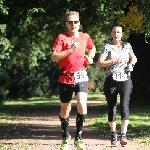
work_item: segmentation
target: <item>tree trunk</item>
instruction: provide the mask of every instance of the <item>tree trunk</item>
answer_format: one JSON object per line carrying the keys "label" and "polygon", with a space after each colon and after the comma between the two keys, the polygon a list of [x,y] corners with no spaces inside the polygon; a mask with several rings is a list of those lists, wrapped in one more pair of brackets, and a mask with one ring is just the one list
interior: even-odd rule
{"label": "tree trunk", "polygon": [[136,64],[134,68],[134,70],[131,74],[133,83],[133,90],[131,95],[131,99],[130,103],[133,104],[138,104],[136,103],[143,104],[150,104],[150,57],[149,59],[150,53],[150,44],[146,43],[145,40],[145,35],[146,34],[142,33],[131,34],[128,40],[129,42],[132,46],[134,52],[137,57],[138,62]]}

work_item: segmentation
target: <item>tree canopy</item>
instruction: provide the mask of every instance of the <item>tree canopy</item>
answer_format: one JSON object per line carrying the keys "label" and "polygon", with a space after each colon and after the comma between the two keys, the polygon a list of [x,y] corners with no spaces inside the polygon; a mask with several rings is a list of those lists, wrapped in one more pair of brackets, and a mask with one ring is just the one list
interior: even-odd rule
{"label": "tree canopy", "polygon": [[[88,0],[84,1],[74,0],[50,0],[52,1],[44,0],[37,0],[33,1],[29,0],[0,0],[0,15],[1,19],[0,28],[0,44],[1,50],[0,57],[1,83],[0,94],[3,97],[21,97],[44,96],[48,96],[53,94],[57,94],[57,78],[59,74],[59,70],[57,64],[51,62],[50,57],[52,50],[52,46],[55,39],[58,34],[66,30],[64,17],[66,12],[71,10],[80,11],[81,31],[89,33],[93,39],[97,49],[97,54],[94,60],[96,63],[98,55],[106,41],[110,39],[111,28],[113,24],[122,24],[125,29],[125,40],[130,41],[138,57],[138,63],[141,59],[140,54],[143,50],[136,50],[136,43],[132,37],[136,37],[132,35],[138,35],[136,40],[141,39],[138,37],[142,37],[143,45],[150,42],[150,30],[149,32],[150,24],[150,20],[149,16],[150,8],[150,1],[146,0],[95,0]],[[98,91],[103,89],[104,69],[98,69],[92,64],[88,69],[91,81],[95,88],[93,91]],[[149,44],[145,46],[146,55],[149,48]],[[92,74],[93,70],[95,70],[95,74]],[[136,76],[133,72],[133,78]],[[150,87],[150,83],[146,86]],[[134,79],[137,80],[138,76]]]}

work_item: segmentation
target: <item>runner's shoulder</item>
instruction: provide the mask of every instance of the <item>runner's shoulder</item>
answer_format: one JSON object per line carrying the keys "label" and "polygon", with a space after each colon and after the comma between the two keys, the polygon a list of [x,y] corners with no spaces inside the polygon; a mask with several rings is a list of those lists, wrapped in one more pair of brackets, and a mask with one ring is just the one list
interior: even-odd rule
{"label": "runner's shoulder", "polygon": [[85,38],[89,38],[90,36],[88,33],[80,32],[80,37]]}
{"label": "runner's shoulder", "polygon": [[69,36],[67,32],[62,32],[64,33],[60,33],[57,37],[59,39],[64,39],[68,36]]}

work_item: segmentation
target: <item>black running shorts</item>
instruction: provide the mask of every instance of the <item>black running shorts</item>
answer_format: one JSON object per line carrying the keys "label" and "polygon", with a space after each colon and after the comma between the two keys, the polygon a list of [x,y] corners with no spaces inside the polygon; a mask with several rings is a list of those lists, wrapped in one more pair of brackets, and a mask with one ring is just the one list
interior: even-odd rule
{"label": "black running shorts", "polygon": [[78,92],[83,92],[88,93],[88,81],[83,81],[85,82],[79,82],[75,84],[69,84],[59,83],[59,97],[61,102],[63,103],[67,103],[72,100],[72,96],[74,91],[76,95]]}

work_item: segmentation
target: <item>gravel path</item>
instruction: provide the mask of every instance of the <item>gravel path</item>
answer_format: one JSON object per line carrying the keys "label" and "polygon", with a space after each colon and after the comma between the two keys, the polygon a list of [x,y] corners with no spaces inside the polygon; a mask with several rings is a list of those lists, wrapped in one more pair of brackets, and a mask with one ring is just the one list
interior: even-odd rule
{"label": "gravel path", "polygon": [[[60,145],[61,141],[61,131],[60,122],[58,118],[58,115],[60,107],[58,105],[56,106],[52,105],[54,106],[50,106],[39,108],[41,109],[24,110],[23,113],[20,109],[18,113],[19,118],[12,120],[6,120],[2,119],[1,121],[0,128],[0,150],[59,150]],[[128,145],[122,148],[118,141],[118,145],[115,147],[110,146],[110,138],[109,134],[105,134],[101,133],[94,128],[88,127],[87,125],[88,121],[94,117],[96,117],[101,113],[100,110],[99,104],[95,103],[93,104],[89,102],[88,105],[88,118],[85,124],[84,128],[83,135],[82,134],[83,141],[87,148],[87,150],[150,150],[150,147],[146,147],[139,144],[137,144],[132,141],[128,141]],[[70,121],[69,130],[72,137],[69,144],[70,144],[70,150],[76,150],[73,145],[75,133],[76,128],[75,127],[76,107],[74,105],[72,106],[72,110],[70,116]]]}

